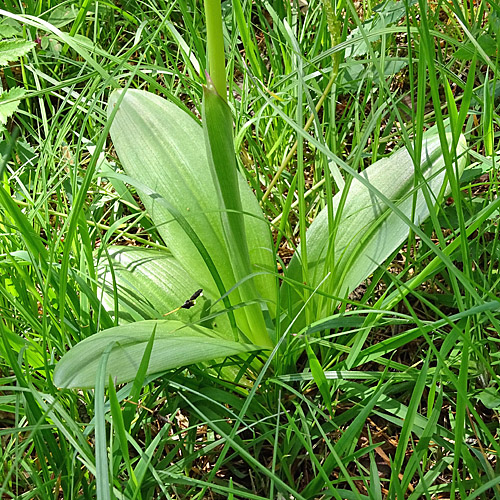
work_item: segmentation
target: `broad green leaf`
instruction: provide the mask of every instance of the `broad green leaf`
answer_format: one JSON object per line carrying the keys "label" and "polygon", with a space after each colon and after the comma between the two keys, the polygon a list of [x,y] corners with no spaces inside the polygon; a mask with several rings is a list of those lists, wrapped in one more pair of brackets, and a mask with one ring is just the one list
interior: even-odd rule
{"label": "broad green leaf", "polygon": [[[355,59],[349,59],[343,67],[343,70],[340,75],[341,81],[342,89],[349,89],[358,90],[361,80],[366,79],[367,75],[373,70],[368,65],[357,62]],[[407,60],[392,60],[388,56],[384,65],[384,75],[387,77],[394,75],[400,71],[408,65]],[[372,85],[378,85],[377,81],[375,80]]]}
{"label": "broad green leaf", "polygon": [[0,125],[6,125],[7,121],[17,110],[19,106],[21,100],[24,96],[26,92],[25,90],[19,87],[15,87],[10,90],[0,94]]}
{"label": "broad green leaf", "polygon": [[493,387],[487,387],[487,388],[479,392],[478,396],[477,396],[480,401],[486,406],[486,408],[498,410],[500,407],[500,393],[497,388]]}
{"label": "broad green leaf", "polygon": [[[167,245],[176,259],[199,284],[213,296],[220,296],[212,273],[193,241],[161,199],[166,200],[184,219],[199,239],[211,258],[227,291],[237,284],[224,239],[217,195],[211,175],[201,126],[186,113],[164,99],[147,92],[136,90],[128,90],[120,104],[110,131],[113,142],[119,157],[128,175],[151,189],[156,195],[142,195],[142,200]],[[245,215],[245,226],[253,273],[274,270],[274,262],[268,225],[264,219],[253,194],[243,178],[238,174],[242,207]],[[253,278],[260,297],[271,303],[275,301],[275,279],[270,273]],[[111,95],[108,113],[112,111],[120,95],[120,90]],[[230,294],[231,303],[235,304],[242,301],[237,290]]]}
{"label": "broad green leaf", "polygon": [[200,326],[190,325],[175,320],[149,320],[115,327],[96,334],[82,341],[65,354],[56,366],[54,373],[54,385],[64,388],[86,388],[93,387],[95,383],[95,376],[102,355],[110,344],[115,343],[111,350],[106,368],[105,381],[109,380],[109,376],[118,383],[123,383],[134,379],[145,350],[154,328],[156,327],[155,338],[147,374],[154,374],[170,369],[263,349],[262,347],[233,341],[216,336],[212,330]]}
{"label": "broad green leaf", "polygon": [[50,11],[50,15],[47,20],[51,24],[57,27],[57,28],[61,28],[70,23],[74,22],[78,15],[79,10],[76,5],[70,5],[64,4],[56,7]]}
{"label": "broad green leaf", "polygon": [[[333,199],[333,211],[338,222],[330,238],[327,209],[323,209],[307,231],[307,249],[309,272],[309,285],[315,288],[331,273],[322,289],[338,296],[345,296],[352,291],[395,251],[406,238],[409,230],[407,224],[382,201],[374,192],[374,188],[392,202],[396,204],[401,212],[411,219],[414,194],[414,167],[413,162],[406,148],[402,148],[391,156],[380,160],[363,171],[362,176],[370,182],[371,188],[355,179],[351,182],[342,212],[337,214],[342,197],[342,192],[337,193]],[[436,198],[442,189],[445,176],[444,160],[441,154],[439,136],[424,137],[420,170],[432,195]],[[421,187],[417,192],[413,223],[419,224],[428,217],[429,211]],[[291,261],[288,270],[288,277],[301,282],[300,246]],[[462,135],[457,148],[459,160],[460,174],[465,165],[464,151],[466,147],[465,140]],[[289,286],[284,286],[284,301],[288,300]],[[300,300],[292,294],[292,304]],[[451,134],[447,136],[451,143]]]}
{"label": "broad green leaf", "polygon": [[[225,249],[219,217],[217,198],[206,159],[205,146],[201,128],[193,119],[173,105],[155,95],[139,91],[128,90],[119,107],[110,130],[111,138],[123,166],[129,176],[148,186],[157,196],[164,198],[179,211],[199,238],[212,258],[223,281],[228,289],[234,284],[228,256]],[[148,212],[173,255],[197,281],[201,282],[213,295],[217,295],[217,287],[209,269],[191,239],[167,208],[153,197],[139,193]],[[116,92],[111,95],[108,111],[110,113],[121,93]]]}
{"label": "broad green leaf", "polygon": [[0,66],[4,66],[11,62],[18,60],[21,57],[27,54],[36,44],[33,42],[22,40],[17,40],[6,40],[0,41]]}

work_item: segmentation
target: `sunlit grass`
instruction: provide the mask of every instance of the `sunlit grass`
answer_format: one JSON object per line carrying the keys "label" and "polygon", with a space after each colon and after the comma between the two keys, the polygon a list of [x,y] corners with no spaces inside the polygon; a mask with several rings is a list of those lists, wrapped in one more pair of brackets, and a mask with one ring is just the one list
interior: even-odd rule
{"label": "sunlit grass", "polygon": [[[22,21],[21,38],[41,42],[18,63],[2,68],[2,87],[25,87],[29,96],[4,132],[0,146],[5,167],[0,202],[1,257],[0,296],[2,342],[0,346],[0,491],[7,498],[94,498],[97,490],[96,469],[108,461],[111,498],[253,498],[500,498],[498,423],[499,302],[498,165],[499,112],[498,45],[498,9],[493,3],[401,3],[398,17],[391,3],[381,8],[366,0],[357,11],[351,3],[339,5],[340,45],[333,47],[322,0],[310,1],[307,10],[282,1],[242,2],[240,17],[224,3],[229,104],[234,111],[236,145],[243,170],[274,228],[278,258],[287,261],[310,222],[349,176],[324,153],[329,151],[357,171],[406,144],[419,158],[421,133],[430,126],[465,133],[469,148],[469,166],[446,200],[436,208],[418,236],[412,231],[405,246],[329,318],[310,318],[309,330],[293,331],[280,371],[257,372],[254,365],[194,366],[118,388],[96,401],[94,391],[60,391],[51,383],[55,363],[73,344],[115,323],[115,317],[100,306],[99,279],[93,256],[111,243],[164,246],[132,188],[105,174],[121,168],[107,135],[106,105],[111,90],[126,83],[156,92],[199,116],[206,65],[204,21],[200,2],[122,2],[120,6],[88,2],[19,2],[5,0],[4,22]],[[329,89],[336,54],[341,54],[338,73]],[[281,165],[286,165],[265,199],[264,195]],[[325,378],[312,376],[316,358]],[[303,344],[306,335],[313,355],[308,357]],[[456,165],[450,156],[447,167],[451,175]]]}

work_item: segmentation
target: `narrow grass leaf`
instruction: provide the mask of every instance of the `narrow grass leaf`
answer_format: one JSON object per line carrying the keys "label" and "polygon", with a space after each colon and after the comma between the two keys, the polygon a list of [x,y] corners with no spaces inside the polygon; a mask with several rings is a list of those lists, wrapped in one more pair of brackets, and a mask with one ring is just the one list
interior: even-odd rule
{"label": "narrow grass leaf", "polygon": [[458,110],[455,101],[455,96],[454,96],[447,78],[444,78],[444,86],[445,94],[449,112],[450,122],[452,130],[458,130]]}
{"label": "narrow grass leaf", "polygon": [[[374,500],[383,500],[381,483],[378,466],[372,449],[369,453],[370,461],[370,484],[369,482],[370,490],[370,498]],[[370,444],[371,442],[371,435],[370,437]]]}
{"label": "narrow grass leaf", "polygon": [[305,500],[305,497],[301,494],[297,493],[295,489],[274,475],[267,467],[254,457],[242,443],[241,439],[236,434],[234,425],[232,430],[229,430],[227,422],[224,420],[217,422],[212,420],[203,413],[200,408],[195,407],[189,402],[188,402],[193,410],[200,415],[203,420],[210,423],[211,427],[220,435],[225,439],[225,444],[238,452],[254,469],[259,471],[275,482],[275,486],[281,490],[290,493],[296,500]]}
{"label": "narrow grass leaf", "polygon": [[[314,449],[309,436],[304,436],[304,432],[297,426],[296,419],[296,415],[289,412],[284,412],[288,420],[291,435],[295,435],[302,445],[305,451],[310,455],[312,464],[315,469],[313,469],[315,474],[322,479],[322,483],[321,488],[327,487],[329,492],[334,491],[334,488],[329,478],[329,476],[325,471],[320,461],[314,452]],[[307,430],[309,428],[308,419],[304,417],[304,426]],[[316,496],[320,492],[310,492],[310,495]]]}
{"label": "narrow grass leaf", "polygon": [[[418,408],[421,403],[421,398],[426,385],[426,379],[429,366],[429,356],[425,361],[415,384],[411,399],[408,408],[406,417],[399,437],[395,455],[392,465],[391,478],[391,483],[396,485],[405,457],[410,436],[413,429],[413,425],[415,417],[418,413]],[[404,485],[400,485],[399,487],[404,491]]]}
{"label": "narrow grass leaf", "polygon": [[438,420],[442,410],[443,398],[443,391],[440,390],[431,414],[414,450],[405,468],[402,481],[401,480],[402,489],[406,491],[412,479],[415,472],[421,463],[422,462],[422,458],[428,451],[434,434],[439,433],[438,424]]}
{"label": "narrow grass leaf", "polygon": [[156,324],[147,343],[147,344],[138,369],[132,383],[132,386],[128,400],[129,402],[128,406],[124,409],[123,416],[123,420],[127,430],[130,430],[130,426],[135,412],[135,404],[138,403],[142,387],[143,387],[145,379],[147,375],[154,343],[156,330]]}
{"label": "narrow grass leaf", "polygon": [[[255,75],[260,79],[262,78],[261,63],[260,55],[256,55],[257,51],[249,30],[241,4],[240,0],[234,0],[232,4],[236,20],[245,52],[245,54]],[[250,13],[251,11],[251,4],[250,2]]]}
{"label": "narrow grass leaf", "polygon": [[131,463],[127,438],[127,432],[125,426],[123,413],[118,400],[114,383],[111,376],[108,381],[108,394],[113,425],[116,432],[119,448],[121,452],[123,460],[130,476],[129,485],[131,482],[134,487],[137,487],[137,480]]}
{"label": "narrow grass leaf", "polygon": [[[334,446],[335,451],[335,455],[329,454],[322,465],[322,468],[327,476],[329,477],[337,462],[337,457],[343,457],[349,448],[357,441],[357,437],[361,431],[367,419],[375,405],[377,404],[385,389],[385,386],[380,386],[366,403],[352,422],[342,434],[340,438]],[[321,489],[320,486],[322,479],[320,475],[312,479],[301,494],[306,498],[316,494]]]}
{"label": "narrow grass leaf", "polygon": [[325,404],[331,416],[333,417],[333,413],[330,390],[330,384],[329,384],[324,371],[308,340],[306,338],[306,350],[308,358],[311,374],[323,398]]}
{"label": "narrow grass leaf", "polygon": [[476,64],[477,60],[475,56],[472,59],[469,70],[468,71],[466,85],[463,94],[459,115],[458,114],[457,126],[459,130],[462,130],[464,124],[467,116],[469,112],[469,108],[473,94],[474,84],[475,79],[476,75]]}
{"label": "narrow grass leaf", "polygon": [[491,90],[489,80],[489,72],[487,71],[485,76],[484,87],[483,115],[481,121],[483,132],[484,147],[486,156],[490,156],[493,154],[494,142],[493,112],[493,100],[490,94]]}
{"label": "narrow grass leaf", "polygon": [[95,442],[96,464],[96,480],[97,498],[104,500],[111,500],[111,494],[109,478],[108,457],[107,448],[106,429],[105,410],[104,406],[105,400],[105,389],[107,366],[110,355],[114,346],[114,342],[110,342],[102,352],[98,355],[94,372],[95,374]]}
{"label": "narrow grass leaf", "polygon": [[[43,32],[47,31],[63,41],[78,53],[91,67],[95,69],[104,80],[108,80],[109,75],[102,65],[98,63],[76,38],[71,36],[67,33],[60,30],[55,26],[40,18],[36,18],[29,16],[18,15],[0,8],[0,16],[4,16],[15,20],[23,25],[34,27],[34,28]],[[113,80],[113,85],[117,86],[114,81]]]}
{"label": "narrow grass leaf", "polygon": [[158,433],[150,443],[144,452],[141,453],[141,457],[136,466],[134,470],[134,474],[136,478],[139,487],[141,486],[144,480],[147,471],[153,458],[154,453],[157,448],[164,438],[166,434],[170,431],[170,426],[165,424]]}

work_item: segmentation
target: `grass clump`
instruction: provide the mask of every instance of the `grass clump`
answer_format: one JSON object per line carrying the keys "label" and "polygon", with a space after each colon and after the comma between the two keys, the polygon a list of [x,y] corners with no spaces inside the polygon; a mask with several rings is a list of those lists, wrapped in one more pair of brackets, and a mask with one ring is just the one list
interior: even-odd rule
{"label": "grass clump", "polygon": [[[295,285],[289,301],[279,297],[265,324],[279,348],[147,373],[147,361],[159,355],[153,344],[162,331],[149,329],[131,382],[119,385],[106,377],[106,360],[112,360],[111,348],[95,359],[95,389],[60,390],[53,383],[54,368],[70,348],[104,330],[121,327],[137,334],[136,321],[204,321],[200,329],[227,323],[227,332],[242,324],[238,315],[250,307],[248,295],[229,305],[205,292],[192,308],[173,312],[197,290],[188,269],[175,268],[177,281],[187,289],[183,301],[174,300],[162,287],[174,274],[170,263],[176,250],[141,195],[144,187],[122,173],[128,166],[107,135],[113,125],[106,109],[113,90],[126,85],[162,96],[194,118],[201,116],[207,58],[205,51],[206,26],[200,1],[102,3],[69,1],[61,4],[5,1],[0,35],[25,47],[1,69],[6,120],[0,143],[1,302],[0,383],[0,490],[6,498],[322,498],[495,498],[499,496],[498,387],[499,304],[498,253],[498,150],[499,122],[498,45],[499,11],[494,3],[367,2],[327,4],[312,0],[300,9],[295,2],[223,2],[222,7],[228,93],[238,165],[269,222],[273,282]],[[441,148],[450,192],[433,188],[418,171],[407,195],[419,189],[430,217],[420,225],[417,203],[409,195],[407,220],[399,203],[390,204],[388,227],[406,234],[354,292],[337,287],[340,269],[328,269],[338,279],[315,280],[314,247],[304,243],[323,209],[326,230],[346,228],[336,220],[339,205],[349,210],[349,193],[373,163],[406,149],[413,165],[425,158],[424,135],[430,128]],[[144,256],[133,264],[144,277],[162,282],[156,288],[131,282],[129,255]],[[461,133],[465,136],[467,155],[461,155]],[[356,252],[341,257],[355,263]]]}

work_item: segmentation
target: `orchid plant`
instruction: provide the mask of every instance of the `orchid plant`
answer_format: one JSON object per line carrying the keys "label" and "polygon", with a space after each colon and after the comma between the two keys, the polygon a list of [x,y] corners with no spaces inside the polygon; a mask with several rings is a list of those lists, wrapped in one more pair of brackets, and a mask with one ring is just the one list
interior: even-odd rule
{"label": "orchid plant", "polygon": [[[401,246],[409,231],[429,216],[429,200],[443,200],[448,184],[440,136],[424,135],[420,162],[416,166],[408,150],[403,148],[358,173],[332,155],[350,177],[350,181],[336,193],[310,226],[283,276],[278,275],[270,226],[255,196],[238,168],[234,147],[231,111],[227,103],[220,0],[206,0],[207,29],[210,72],[204,91],[202,124],[182,109],[154,94],[141,90],[116,90],[110,97],[107,114],[112,121],[110,132],[113,143],[126,175],[115,175],[134,186],[169,251],[135,247],[111,246],[101,253],[99,263],[103,305],[115,313],[117,326],[95,334],[74,346],[57,364],[53,379],[57,386],[68,388],[93,387],[103,354],[107,357],[105,373],[119,383],[134,379],[145,352],[148,357],[147,374],[159,374],[169,369],[236,356],[249,357],[249,353],[259,353],[261,358],[268,356],[279,343],[293,332],[302,332],[311,320],[324,318],[336,311],[340,300],[351,292]],[[462,135],[456,143],[458,174],[464,167],[465,141]]]}

